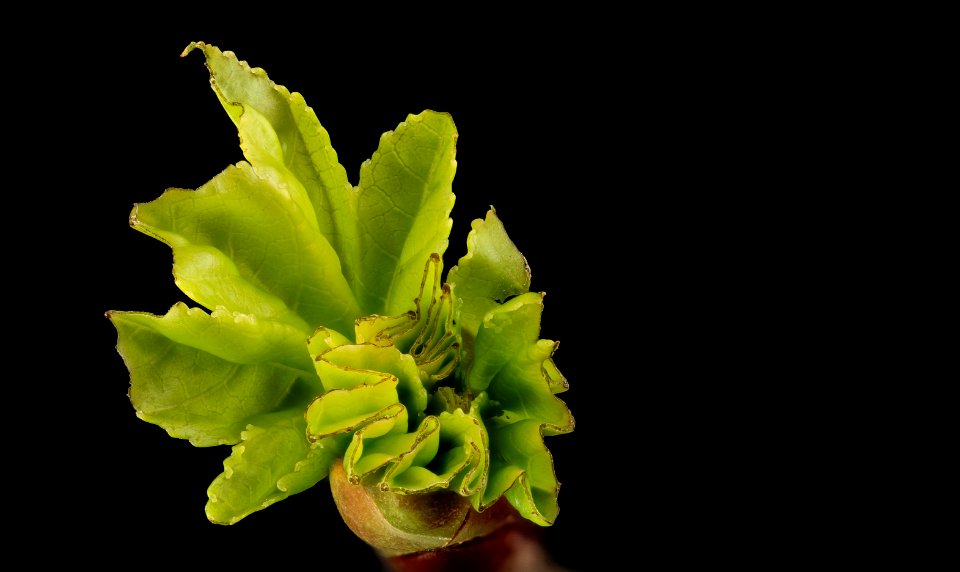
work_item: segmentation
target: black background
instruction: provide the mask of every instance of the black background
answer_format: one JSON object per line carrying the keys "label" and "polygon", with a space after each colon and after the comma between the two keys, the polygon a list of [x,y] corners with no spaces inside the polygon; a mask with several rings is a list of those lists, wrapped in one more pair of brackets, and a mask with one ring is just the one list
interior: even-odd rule
{"label": "black background", "polygon": [[[710,356],[689,351],[691,339],[709,335],[696,311],[710,302],[701,286],[718,277],[697,261],[709,255],[710,241],[689,252],[690,222],[712,206],[697,185],[710,163],[689,160],[703,140],[689,116],[700,112],[701,85],[684,81],[690,68],[674,69],[670,46],[644,39],[639,30],[569,17],[562,26],[542,22],[504,23],[467,32],[453,22],[435,27],[419,14],[400,14],[389,24],[356,32],[343,24],[248,17],[243,24],[188,24],[185,12],[181,22],[160,27],[100,24],[72,32],[22,58],[36,80],[30,105],[41,110],[43,142],[58,141],[56,152],[44,155],[39,176],[54,193],[42,194],[46,243],[59,245],[49,257],[30,255],[57,305],[23,308],[40,327],[33,346],[56,348],[38,359],[50,360],[56,406],[44,425],[44,447],[30,450],[48,493],[31,502],[31,519],[45,535],[50,526],[85,538],[74,553],[81,561],[234,566],[270,561],[294,564],[352,563],[352,570],[380,570],[375,554],[346,528],[333,505],[326,481],[229,526],[212,525],[203,514],[207,486],[221,472],[229,447],[195,448],[138,419],[126,395],[130,376],[115,349],[116,331],[103,314],[110,309],[164,313],[176,300],[188,302],[173,283],[170,248],[127,226],[132,204],[156,199],[168,187],[196,188],[242,157],[236,130],[210,88],[201,53],[179,54],[192,40],[210,43],[266,70],[272,80],[302,94],[328,132],[352,183],[357,183],[360,164],[375,151],[381,134],[424,108],[451,113],[458,130],[453,227],[444,263],[447,269],[464,253],[469,224],[493,206],[532,270],[532,289],[547,292],[540,336],[561,342],[555,360],[571,386],[562,396],[578,422],[573,433],[547,438],[561,485],[558,521],[543,531],[546,548],[558,563],[573,570],[616,569],[623,558],[657,554],[678,562],[703,554],[703,541],[690,550],[690,536],[722,517],[695,504],[711,494],[709,439],[700,435],[696,451],[689,443],[691,403],[703,399],[693,387]],[[28,389],[44,388],[45,373]]]}
{"label": "black background", "polygon": [[[9,367],[7,497],[21,518],[12,532],[41,542],[22,543],[32,560],[138,566],[351,565],[353,570],[379,570],[375,556],[341,523],[324,483],[227,527],[210,524],[203,513],[208,483],[221,471],[228,447],[197,449],[136,418],[127,397],[128,373],[114,347],[117,334],[103,313],[110,310],[164,311],[183,297],[172,282],[170,249],[126,225],[133,203],[153,200],[169,187],[196,188],[242,157],[235,130],[210,88],[200,54],[178,57],[189,41],[205,40],[267,70],[273,80],[303,94],[327,130],[352,181],[383,133],[424,108],[450,112],[459,130],[453,221],[446,267],[464,253],[469,222],[493,205],[533,270],[533,289],[547,292],[541,336],[562,342],[555,361],[571,383],[563,397],[578,421],[574,433],[548,438],[561,484],[558,522],[544,531],[546,545],[557,562],[574,570],[604,570],[667,562],[674,566],[814,559],[824,537],[840,544],[850,532],[829,511],[836,467],[813,454],[819,443],[807,433],[832,429],[815,411],[830,393],[810,383],[832,384],[831,369],[819,363],[825,334],[841,353],[854,329],[835,320],[837,272],[822,270],[819,249],[833,249],[827,214],[846,186],[823,171],[823,156],[847,157],[849,139],[835,139],[836,87],[803,62],[816,37],[788,32],[790,17],[757,23],[757,15],[689,7],[624,14],[577,6],[575,11],[457,13],[402,8],[392,15],[364,5],[354,14],[328,12],[330,5],[277,5],[246,13],[238,6],[215,5],[224,19],[201,22],[197,5],[97,13],[85,5],[10,24],[27,37],[5,47],[4,274]],[[837,268],[856,258],[843,250]]]}
{"label": "black background", "polygon": [[242,157],[235,129],[212,92],[200,52],[180,59],[180,51],[194,39],[214,44],[267,71],[272,80],[302,94],[327,130],[352,182],[357,182],[360,163],[376,149],[380,134],[422,109],[450,112],[458,128],[456,197],[446,268],[464,253],[469,223],[493,206],[533,270],[532,289],[547,292],[541,336],[562,342],[555,359],[571,386],[562,396],[578,420],[575,432],[547,439],[562,486],[557,524],[544,530],[545,543],[556,562],[576,570],[596,569],[599,546],[611,557],[651,545],[648,515],[673,495],[650,486],[648,460],[667,431],[647,424],[649,372],[644,363],[655,350],[641,331],[660,303],[644,296],[659,250],[647,223],[663,216],[647,209],[651,181],[645,174],[659,153],[642,140],[644,127],[664,120],[656,107],[644,108],[642,93],[651,62],[623,49],[619,38],[586,39],[562,29],[535,36],[506,26],[470,38],[454,30],[423,31],[408,14],[391,26],[361,34],[324,33],[324,25],[291,32],[251,18],[245,26],[167,26],[158,31],[123,26],[75,38],[60,48],[68,73],[47,90],[49,109],[69,110],[60,126],[64,144],[62,159],[48,168],[58,181],[55,229],[65,248],[59,260],[72,271],[57,278],[70,323],[71,380],[62,382],[71,418],[58,445],[70,451],[71,469],[53,471],[55,507],[42,514],[91,535],[82,548],[110,561],[205,562],[234,566],[262,556],[289,562],[352,561],[354,570],[378,570],[373,552],[349,532],[338,516],[325,482],[228,527],[208,523],[203,512],[207,484],[221,472],[229,447],[197,449],[136,418],[126,395],[129,376],[115,348],[116,332],[103,313],[109,310],[139,310],[162,313],[183,297],[172,281],[170,248],[129,228],[127,218],[133,203],[151,201],[169,187],[196,188]]}

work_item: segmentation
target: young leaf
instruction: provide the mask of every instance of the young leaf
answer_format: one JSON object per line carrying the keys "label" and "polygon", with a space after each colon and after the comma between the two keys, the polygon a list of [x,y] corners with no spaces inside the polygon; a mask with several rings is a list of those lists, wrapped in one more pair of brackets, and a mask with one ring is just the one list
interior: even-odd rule
{"label": "young leaf", "polygon": [[423,266],[432,254],[442,255],[446,248],[452,221],[449,217],[455,198],[452,192],[452,182],[456,168],[455,155],[456,129],[449,114],[426,111],[418,115],[411,115],[392,132],[385,133],[371,159],[362,165],[360,175],[358,218],[361,236],[361,278],[357,294],[365,313],[394,315],[407,311],[420,288]]}
{"label": "young leaf", "polygon": [[262,174],[269,177],[276,186],[285,190],[290,199],[302,212],[306,220],[328,240],[340,259],[344,275],[355,291],[360,254],[356,218],[356,191],[349,183],[346,171],[339,163],[328,134],[301,95],[271,81],[261,68],[252,68],[231,52],[222,52],[216,47],[200,42],[194,42],[183,53],[184,57],[196,48],[203,52],[210,75],[211,86],[238,129],[245,158]]}
{"label": "young leaf", "polygon": [[174,273],[177,284],[188,296],[211,309],[221,305],[231,310],[285,320],[311,334],[317,324],[349,333],[359,312],[354,296],[341,271],[338,257],[325,238],[308,224],[299,210],[245,162],[227,169],[196,191],[170,190],[152,202],[135,205],[130,221],[135,228],[170,245],[175,256]]}
{"label": "young leaf", "polygon": [[224,472],[213,481],[208,490],[207,516],[211,521],[221,524],[232,524],[253,512],[307,489],[326,477],[333,462],[342,455],[346,444],[345,440],[333,438],[311,444],[304,439],[306,427],[301,407],[255,417],[241,434],[241,442],[233,447],[232,455],[224,461]]}
{"label": "young leaf", "polygon": [[[505,497],[524,517],[545,526],[556,519],[558,482],[543,437],[573,430],[573,416],[557,395],[568,385],[551,358],[558,344],[539,338],[544,295],[530,292],[530,269],[491,207],[484,220],[473,221],[466,254],[442,281],[442,257],[450,234],[457,131],[450,115],[428,111],[410,116],[393,131],[385,134],[372,158],[361,166],[359,187],[351,187],[324,130],[302,97],[271,81],[265,73],[210,45],[194,42],[183,53],[198,49],[204,54],[214,92],[238,130],[245,161],[229,167],[195,191],[171,189],[152,202],[135,205],[130,225],[173,248],[175,283],[192,299],[213,312],[177,303],[164,317],[138,312],[108,312],[118,332],[118,349],[130,371],[130,398],[140,417],[198,445],[235,444],[222,473],[209,487],[207,513],[211,521],[228,524],[316,484],[330,472],[358,487],[333,486],[335,498],[373,498],[363,514],[387,523],[397,538],[385,540],[386,551],[435,548],[496,526],[498,500]],[[426,496],[441,500],[448,508],[434,514]],[[459,515],[439,528],[434,515]],[[344,513],[345,519],[364,529],[363,523]]]}
{"label": "young leaf", "polygon": [[336,388],[348,388],[354,386],[356,382],[344,381],[345,377],[360,377],[364,383],[369,383],[375,379],[365,375],[366,373],[389,374],[398,380],[397,391],[400,403],[404,404],[410,414],[416,417],[425,410],[427,403],[427,393],[421,381],[417,365],[410,355],[400,353],[394,346],[380,347],[368,344],[345,344],[330,350],[315,358],[316,370],[323,379],[330,381],[325,385],[328,390]]}
{"label": "young leaf", "polygon": [[513,299],[487,314],[477,336],[474,366],[468,374],[467,385],[475,391],[486,390],[502,411],[494,419],[508,423],[523,419],[537,420],[550,426],[550,434],[572,430],[574,421],[567,406],[555,396],[544,368],[545,361],[550,363],[555,344],[538,340],[543,303],[543,295],[539,293],[525,293]]}
{"label": "young leaf", "polygon": [[[378,437],[366,435],[366,430],[361,430],[356,433],[344,457],[344,468],[348,477],[352,480],[356,481],[390,464],[389,468],[380,482],[392,486],[397,474],[405,471],[415,462],[424,465],[433,458],[437,450],[439,435],[439,422],[436,417],[430,416],[425,418],[416,431],[407,433],[392,433]],[[433,487],[442,485],[439,480],[424,484],[424,487]]]}
{"label": "young leaf", "polygon": [[471,497],[475,508],[479,508],[482,492],[486,486],[489,468],[489,444],[487,432],[479,412],[481,404],[476,401],[468,414],[461,409],[441,413],[441,438],[447,451],[439,466],[444,468],[440,474],[450,474],[455,478],[451,478],[450,489],[463,496]]}
{"label": "young leaf", "polygon": [[303,379],[319,389],[319,380],[313,372],[305,368],[310,362],[300,334],[289,325],[220,310],[211,315],[178,303],[163,317],[133,312],[110,312],[109,316],[119,333],[118,349],[130,371],[131,379],[130,397],[139,417],[164,428],[173,436],[190,440],[196,446],[206,446],[236,443],[248,420],[255,415],[271,411],[282,403],[296,380]]}
{"label": "young leaf", "polygon": [[491,429],[489,433],[491,450],[495,450],[499,453],[492,458],[489,484],[484,494],[484,505],[490,505],[503,494],[522,516],[544,527],[553,524],[559,511],[557,500],[559,485],[555,475],[552,457],[543,440],[541,424],[531,419]]}
{"label": "young leaf", "polygon": [[474,220],[471,225],[472,229],[467,238],[467,254],[459,260],[457,265],[450,269],[447,280],[454,289],[454,295],[459,304],[458,321],[465,335],[469,334],[473,338],[486,313],[513,296],[527,292],[531,282],[530,268],[526,260],[509,237],[492,207],[483,220]]}

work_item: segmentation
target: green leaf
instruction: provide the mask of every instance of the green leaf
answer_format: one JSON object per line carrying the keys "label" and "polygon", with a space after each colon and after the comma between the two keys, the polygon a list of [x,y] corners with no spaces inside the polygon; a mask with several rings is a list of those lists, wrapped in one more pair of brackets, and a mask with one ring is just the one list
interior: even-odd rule
{"label": "green leaf", "polygon": [[531,419],[512,424],[489,429],[490,447],[498,453],[492,457],[489,482],[484,495],[484,505],[490,505],[503,494],[522,516],[542,526],[548,526],[553,523],[559,510],[557,500],[559,485],[555,475],[552,457],[543,440],[541,424]]}
{"label": "green leaf", "polygon": [[168,190],[156,201],[135,205],[130,221],[136,229],[161,240],[174,248],[174,273],[177,285],[191,298],[209,308],[224,306],[230,310],[288,321],[309,335],[318,324],[344,332],[350,332],[360,310],[341,271],[337,256],[323,236],[309,225],[298,210],[291,208],[289,201],[245,162],[228,168],[198,190]]}
{"label": "green leaf", "polygon": [[[289,495],[304,491],[313,486],[327,475],[333,462],[342,457],[350,440],[349,436],[336,436],[311,443],[310,451],[305,458],[297,462],[294,467],[294,471],[279,478],[276,485],[278,490]],[[304,434],[302,431],[299,436],[300,441],[304,441]],[[298,410],[297,415],[303,420],[302,412]],[[264,464],[269,463],[269,458],[264,458]],[[292,433],[289,438],[293,439]]]}
{"label": "green leaf", "polygon": [[457,265],[450,269],[447,279],[453,290],[453,294],[458,306],[457,321],[460,327],[466,350],[471,354],[473,340],[486,314],[511,297],[527,292],[530,286],[531,278],[530,270],[526,260],[507,235],[502,223],[491,208],[483,220],[477,219],[472,222],[472,229],[467,238],[467,254],[459,260]]}
{"label": "green leaf", "polygon": [[439,441],[439,422],[436,417],[430,416],[425,418],[415,432],[392,433],[379,436],[368,435],[366,427],[356,432],[351,443],[344,456],[344,468],[349,479],[357,482],[365,476],[389,465],[381,480],[381,489],[404,493],[442,487],[444,483],[433,475],[418,474],[419,479],[427,478],[427,482],[422,482],[410,475],[403,478],[403,474],[415,464],[419,466],[426,465],[436,454]]}
{"label": "green leaf", "polygon": [[559,370],[553,361],[552,356],[557,350],[559,346],[559,342],[555,342],[548,340],[538,340],[537,344],[539,347],[537,351],[542,355],[547,355],[551,356],[542,362],[543,373],[552,392],[556,394],[569,390],[569,384],[566,378]]}
{"label": "green leaf", "polygon": [[112,312],[108,314],[118,332],[118,349],[131,375],[130,398],[140,418],[163,427],[171,436],[187,439],[197,447],[236,443],[248,420],[253,416],[273,410],[282,403],[296,380],[301,379],[318,389],[320,380],[306,367],[311,364],[301,334],[290,325],[221,310],[212,314],[177,303],[164,317],[134,312]]}
{"label": "green leaf", "polygon": [[501,407],[503,413],[492,420],[498,422],[512,422],[519,419],[529,419],[536,420],[544,424],[544,435],[554,435],[571,432],[575,425],[575,420],[566,404],[554,395],[555,389],[544,375],[545,364],[550,362],[549,357],[553,350],[552,344],[537,344],[529,346],[514,360],[508,363],[491,384],[488,390],[489,394]]}
{"label": "green leaf", "polygon": [[301,95],[271,81],[262,68],[252,68],[231,52],[222,52],[215,47],[197,41],[186,48],[183,56],[198,48],[203,52],[211,77],[211,86],[238,129],[245,158],[278,187],[283,189],[311,225],[327,239],[338,255],[348,281],[355,287],[360,254],[356,218],[357,191],[349,183],[346,171],[339,163],[328,134]]}
{"label": "green leaf", "polygon": [[562,379],[551,359],[556,343],[538,339],[543,305],[543,294],[530,292],[516,297],[486,315],[477,335],[475,357],[467,378],[467,386],[476,393],[487,391],[502,411],[496,420],[509,423],[522,419],[533,419],[549,425],[548,433],[566,432],[573,429],[574,420],[566,404],[555,396],[555,387]]}
{"label": "green leaf", "polygon": [[307,408],[306,415],[308,440],[315,441],[331,436],[352,432],[382,417],[387,408],[392,413],[399,408],[403,410],[403,419],[407,418],[405,408],[399,404],[396,387],[398,382],[397,378],[388,374],[380,374],[380,381],[368,384],[364,383],[348,389],[334,389],[316,398]]}
{"label": "green leaf", "polygon": [[393,346],[382,347],[369,344],[347,344],[331,349],[316,357],[315,362],[316,370],[327,389],[349,389],[361,383],[376,383],[381,379],[391,376],[397,380],[397,392],[399,400],[418,423],[427,404],[427,393],[420,379],[418,366],[410,355],[402,353]]}
{"label": "green leaf", "polygon": [[351,343],[348,339],[340,333],[320,325],[307,340],[307,350],[311,358],[315,359],[327,351],[338,346]]}
{"label": "green leaf", "polygon": [[446,451],[437,464],[441,475],[452,475],[450,489],[463,496],[471,497],[476,509],[480,509],[481,493],[486,486],[489,468],[489,445],[487,433],[479,411],[483,404],[485,397],[475,402],[469,414],[460,409],[450,412],[440,413],[441,431],[441,440]]}
{"label": "green leaf", "polygon": [[445,488],[449,485],[449,479],[435,473],[427,468],[428,463],[435,457],[438,451],[440,435],[439,427],[440,423],[438,418],[431,416],[425,419],[416,433],[416,437],[409,450],[402,452],[389,466],[386,471],[381,484],[381,488],[400,494],[422,493]]}
{"label": "green leaf", "polygon": [[343,454],[347,440],[332,438],[311,444],[304,438],[306,426],[301,407],[256,417],[241,434],[241,442],[233,447],[231,456],[224,461],[224,472],[213,481],[208,490],[207,516],[214,523],[233,524],[249,514],[307,489],[326,477],[333,462]]}
{"label": "green leaf", "polygon": [[387,433],[381,430],[377,435],[368,435],[370,426],[357,431],[344,456],[344,468],[349,480],[359,483],[363,478],[385,469],[376,477],[379,489],[400,494],[420,494],[443,489],[448,489],[471,499],[478,510],[485,508],[480,506],[488,472],[488,444],[486,432],[478,410],[486,399],[484,394],[475,404],[470,413],[464,413],[461,409],[426,417],[417,430],[409,433],[394,431]]}
{"label": "green leaf", "polygon": [[357,294],[365,314],[397,315],[409,310],[420,288],[423,268],[431,254],[442,255],[446,248],[452,221],[449,217],[455,198],[451,187],[456,168],[455,156],[456,128],[449,114],[425,111],[418,115],[411,115],[393,131],[382,135],[377,152],[361,166],[358,211],[361,246],[361,277]]}
{"label": "green leaf", "polygon": [[467,370],[466,381],[467,387],[476,393],[484,392],[492,380],[508,361],[515,358],[520,351],[530,345],[536,343],[539,333],[542,308],[542,294],[529,292],[512,299],[508,302],[489,311],[477,331],[475,346],[475,357]]}
{"label": "green leaf", "polygon": [[414,301],[414,310],[395,316],[370,315],[356,320],[356,342],[384,347],[391,346],[412,357],[419,369],[421,384],[429,388],[453,373],[459,360],[459,346],[453,321],[453,302],[449,287],[445,284],[441,286],[442,258],[435,253],[430,255],[425,267],[418,296]]}

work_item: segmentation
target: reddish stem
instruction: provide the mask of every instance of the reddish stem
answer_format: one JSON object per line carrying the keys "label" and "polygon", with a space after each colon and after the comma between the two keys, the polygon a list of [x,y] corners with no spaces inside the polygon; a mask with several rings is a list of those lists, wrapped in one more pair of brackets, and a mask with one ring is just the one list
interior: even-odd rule
{"label": "reddish stem", "polygon": [[520,521],[506,525],[487,535],[459,544],[439,549],[404,555],[382,558],[386,570],[393,572],[562,572],[566,570],[551,561],[543,546],[541,529],[528,521]]}

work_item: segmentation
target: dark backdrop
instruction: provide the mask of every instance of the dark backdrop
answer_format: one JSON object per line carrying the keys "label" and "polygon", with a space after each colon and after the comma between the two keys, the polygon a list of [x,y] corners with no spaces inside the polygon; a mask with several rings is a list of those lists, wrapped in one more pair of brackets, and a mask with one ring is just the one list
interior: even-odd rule
{"label": "dark backdrop", "polygon": [[325,482],[226,528],[208,523],[203,512],[207,485],[220,472],[229,447],[197,449],[136,418],[126,395],[129,375],[114,348],[117,333],[103,314],[108,310],[141,310],[162,313],[183,297],[173,283],[169,248],[127,227],[132,203],[153,200],[169,187],[195,188],[241,157],[236,131],[210,89],[201,53],[178,57],[189,41],[204,40],[266,70],[274,81],[302,94],[329,132],[342,164],[355,184],[361,162],[375,150],[381,133],[392,129],[409,114],[428,109],[451,112],[459,132],[452,231],[446,267],[464,253],[469,223],[493,205],[533,270],[533,289],[547,292],[541,336],[562,342],[554,359],[571,384],[564,398],[578,420],[574,433],[548,438],[561,484],[559,517],[544,539],[556,561],[575,570],[596,570],[598,557],[650,548],[650,507],[664,503],[663,492],[649,486],[649,452],[663,428],[650,430],[645,421],[645,361],[651,349],[642,329],[657,302],[643,297],[657,241],[644,228],[655,216],[643,208],[649,194],[650,146],[641,142],[644,125],[661,119],[641,98],[650,61],[623,47],[624,38],[595,34],[588,40],[572,28],[545,30],[536,36],[507,25],[471,35],[455,28],[431,30],[410,13],[389,27],[351,35],[303,25],[292,34],[251,18],[245,27],[168,25],[156,31],[122,25],[79,34],[60,47],[58,65],[66,67],[70,80],[53,82],[47,107],[62,113],[63,158],[56,198],[65,253],[60,262],[75,269],[60,279],[70,308],[72,377],[66,385],[74,418],[68,428],[72,470],[55,473],[59,519],[91,536],[84,549],[115,562],[179,563],[197,559],[234,566],[268,554],[292,564],[315,552],[318,559],[354,560],[357,570],[377,570],[376,558],[340,521]]}
{"label": "dark backdrop", "polygon": [[[5,510],[13,506],[8,544],[36,563],[243,568],[264,564],[378,570],[374,554],[342,525],[324,483],[225,528],[208,523],[203,512],[208,484],[221,470],[229,447],[197,449],[136,418],[127,396],[128,378],[106,310],[164,311],[183,298],[172,282],[170,249],[126,225],[132,204],[155,199],[168,187],[196,188],[242,157],[235,129],[210,90],[200,54],[178,58],[189,41],[205,40],[267,70],[273,80],[303,94],[320,118],[353,181],[383,132],[426,108],[451,113],[459,131],[452,230],[446,266],[462,254],[469,223],[493,205],[533,269],[533,289],[547,291],[541,336],[562,342],[555,361],[571,383],[563,397],[578,420],[574,433],[548,438],[561,484],[558,522],[544,531],[547,547],[559,563],[580,571],[699,566],[815,557],[824,537],[843,544],[853,526],[830,513],[835,466],[812,454],[820,443],[801,434],[834,428],[816,409],[833,398],[812,380],[831,385],[837,371],[816,361],[824,345],[845,349],[852,329],[834,321],[836,275],[822,272],[818,247],[833,251],[830,227],[822,218],[848,181],[825,173],[820,164],[846,160],[853,137],[834,135],[862,105],[838,96],[836,84],[823,81],[815,51],[844,78],[849,70],[805,20],[686,5],[607,14],[600,5],[543,8],[451,6],[436,11],[400,6],[384,20],[382,7],[330,3],[216,4],[194,2],[124,8],[24,6],[44,13],[10,16],[4,42],[2,137],[4,325]],[[223,19],[200,21],[200,10],[213,8]],[[857,258],[841,248],[838,268]]]}

